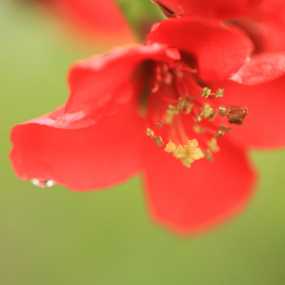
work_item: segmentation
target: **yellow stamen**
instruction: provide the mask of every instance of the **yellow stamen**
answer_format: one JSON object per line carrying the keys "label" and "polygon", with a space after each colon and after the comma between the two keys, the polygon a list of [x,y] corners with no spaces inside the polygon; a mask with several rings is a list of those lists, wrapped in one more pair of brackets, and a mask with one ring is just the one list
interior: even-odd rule
{"label": "yellow stamen", "polygon": [[215,116],[215,111],[213,107],[209,104],[205,104],[203,107],[201,114],[201,117],[205,119],[209,119],[213,118],[214,114]]}
{"label": "yellow stamen", "polygon": [[187,140],[189,141],[184,145],[178,144],[178,145],[173,142],[174,141],[169,141],[167,145],[165,146],[164,150],[168,153],[172,154],[175,158],[181,161],[183,165],[189,168],[192,164],[195,161],[204,158],[204,154],[202,150],[200,149],[198,141],[195,139],[191,140]]}
{"label": "yellow stamen", "polygon": [[178,108],[179,113],[190,114],[192,112],[193,106],[189,101],[188,99],[184,97],[185,98],[179,98],[177,106],[177,110]]}
{"label": "yellow stamen", "polygon": [[177,147],[177,146],[173,141],[169,141],[165,147],[165,148],[164,150],[168,153],[174,153]]}
{"label": "yellow stamen", "polygon": [[202,90],[202,94],[201,95],[202,97],[207,98],[211,96],[212,92],[212,90],[210,88],[206,87],[205,86]]}
{"label": "yellow stamen", "polygon": [[185,98],[179,98],[177,105],[174,105],[170,104],[167,108],[164,119],[164,122],[169,125],[173,123],[174,117],[180,114],[189,114],[192,112],[193,106],[187,99],[187,98],[183,97]]}
{"label": "yellow stamen", "polygon": [[[231,124],[242,124],[247,114],[247,109],[243,107],[227,106],[216,104],[217,101],[224,96],[224,89],[221,88],[212,90],[208,87],[204,87],[200,93],[200,97],[197,98],[197,94],[190,92],[191,91],[185,83],[183,78],[186,72],[178,69],[177,70],[167,65],[161,65],[156,72],[156,81],[152,92],[157,92],[162,85],[174,88],[177,96],[169,98],[171,104],[165,106],[164,112],[158,121],[154,122],[155,131],[149,127],[146,131],[146,135],[159,147],[182,163],[186,167],[191,167],[194,162],[203,158],[212,160],[215,154],[220,150],[219,143],[219,138],[223,137],[231,128],[226,125]],[[194,138],[190,139],[187,133],[189,130],[189,125],[194,133]],[[199,138],[203,142],[200,146],[198,141],[195,137]],[[162,131],[163,138],[156,133]],[[228,124],[223,125],[226,119]]]}
{"label": "yellow stamen", "polygon": [[224,89],[219,88],[216,92],[215,95],[216,98],[220,98],[224,97]]}

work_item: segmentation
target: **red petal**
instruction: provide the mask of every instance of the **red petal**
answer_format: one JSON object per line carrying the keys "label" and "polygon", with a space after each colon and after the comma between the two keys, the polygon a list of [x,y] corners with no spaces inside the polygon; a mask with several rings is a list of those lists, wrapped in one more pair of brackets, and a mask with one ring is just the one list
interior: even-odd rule
{"label": "red petal", "polygon": [[[167,47],[157,44],[153,44],[153,45],[114,49],[111,53],[100,57],[97,56],[80,62],[72,67],[69,77],[69,82],[71,94],[66,106],[66,110],[69,112],[75,112],[83,110],[88,113],[93,112],[95,107],[97,108],[109,99],[124,86],[133,86],[137,74],[134,72],[141,63],[152,60],[160,60],[168,62],[179,59],[179,54],[174,50],[168,49]],[[126,93],[125,99],[127,99],[130,93]]]}
{"label": "red petal", "polygon": [[169,10],[173,12],[178,16],[193,16],[212,17],[227,18],[234,17],[243,13],[248,9],[257,5],[261,1],[257,0],[205,0],[201,1],[197,0],[154,0],[158,3],[162,5]]}
{"label": "red petal", "polygon": [[120,49],[108,55],[83,61],[74,66],[70,74],[70,83],[71,95],[64,109],[32,122],[15,127],[12,136],[14,147],[11,157],[17,174],[24,179],[38,178],[42,180],[50,179],[74,189],[86,189],[109,186],[125,179],[138,170],[140,166],[139,158],[141,141],[144,134],[143,123],[138,114],[138,86],[142,77],[136,78],[138,65],[148,60],[172,60],[178,56],[176,52],[156,44],[147,46],[140,46],[127,49]]}
{"label": "red petal", "polygon": [[231,104],[245,106],[249,109],[249,113],[242,126],[236,128],[230,133],[238,141],[248,146],[262,148],[283,147],[285,144],[285,127],[283,131],[285,116],[284,110],[285,100],[284,92],[285,88],[285,78],[284,76],[276,80],[266,83],[253,86],[248,86],[239,84],[232,82],[227,82],[221,85],[225,88],[225,104]]}
{"label": "red petal", "polygon": [[258,9],[256,9],[252,13],[257,12],[261,14],[270,16],[273,19],[279,16],[283,17],[284,14],[281,14],[284,12],[285,8],[285,2],[282,0],[261,0],[263,1],[257,0],[258,1],[261,3],[258,3]]}
{"label": "red petal", "polygon": [[285,34],[284,30],[285,24],[285,20],[284,16],[285,10],[285,2],[282,0],[267,0],[259,1],[257,0],[256,7],[250,7],[239,17],[235,17],[233,21],[239,26],[248,34],[255,44],[256,52],[279,52],[285,50],[285,39],[284,41]]}
{"label": "red petal", "polygon": [[205,230],[214,225],[222,222],[234,214],[240,212],[251,195],[252,188],[255,176],[248,162],[247,157],[244,151],[226,141],[220,142],[221,151],[216,154],[213,161],[202,160],[198,161],[189,169],[157,147],[150,143],[148,144],[145,156],[145,175],[147,191],[147,195],[149,200],[152,214],[157,221],[181,233],[190,233]]}
{"label": "red petal", "polygon": [[221,80],[226,78],[237,71],[245,61],[247,57],[251,54],[253,47],[249,38],[235,28],[228,27],[221,24],[220,22],[204,20],[193,20],[182,18],[184,19],[170,19],[157,24],[149,36],[149,41],[162,43],[175,48],[183,50],[195,56],[198,62],[198,64],[200,75],[205,81]]}
{"label": "red petal", "polygon": [[282,0],[230,0],[207,0],[203,1],[191,0],[155,0],[159,3],[171,14],[179,16],[203,17],[230,20],[246,31],[253,40],[258,51],[281,51],[285,49],[285,39],[284,27],[285,23],[284,19],[285,7],[285,2]]}
{"label": "red petal", "polygon": [[263,53],[249,59],[247,63],[245,63],[242,67],[237,73],[232,76],[232,80],[242,84],[250,85],[254,85],[271,81],[280,77],[285,74],[285,53]]}
{"label": "red petal", "polygon": [[51,0],[52,7],[55,11],[60,21],[62,21],[75,32],[88,40],[100,40],[103,42],[121,43],[126,42],[133,42],[134,38],[131,30],[114,0],[103,0],[105,1],[97,0]]}
{"label": "red petal", "polygon": [[103,116],[94,119],[93,123],[87,122],[90,125],[82,128],[76,126],[77,120],[83,120],[79,117],[84,115],[84,113],[70,114],[65,114],[61,111],[28,123],[16,126],[13,130],[12,135],[12,139],[14,146],[11,156],[14,168],[18,176],[24,179],[31,180],[35,178],[42,180],[53,180],[70,188],[78,190],[85,190],[110,186],[126,179],[135,173],[140,169],[140,158],[139,160],[141,141],[144,134],[141,121],[137,114],[135,102],[126,102],[117,106],[117,112],[111,115]]}
{"label": "red petal", "polygon": [[262,52],[279,52],[285,50],[285,33],[284,29],[285,25],[284,19],[282,20],[275,16],[275,18],[260,14],[255,11],[252,15],[250,13],[246,18],[238,19],[233,21],[234,24],[242,29],[252,40],[254,44],[255,48],[255,52],[259,53]]}

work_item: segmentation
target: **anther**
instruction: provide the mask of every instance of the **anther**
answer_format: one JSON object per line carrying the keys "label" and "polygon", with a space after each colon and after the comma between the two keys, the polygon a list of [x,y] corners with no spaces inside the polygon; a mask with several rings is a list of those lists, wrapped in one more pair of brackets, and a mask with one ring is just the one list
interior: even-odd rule
{"label": "anther", "polygon": [[228,118],[228,122],[232,124],[236,124],[241,125],[248,114],[248,112],[247,108],[242,107],[230,106],[231,107],[220,106],[218,110],[219,110],[219,114],[222,116],[226,116]]}
{"label": "anther", "polygon": [[212,90],[210,88],[206,87],[205,86],[202,90],[201,96],[205,98],[207,98],[211,96],[212,92]]}
{"label": "anther", "polygon": [[220,98],[224,97],[224,89],[219,88],[216,92],[215,95],[216,98]]}
{"label": "anther", "polygon": [[231,130],[229,127],[221,126],[220,126],[217,131],[216,133],[216,137],[218,138],[223,136]]}
{"label": "anther", "polygon": [[193,108],[193,104],[189,102],[189,100],[185,97],[181,98],[179,98],[178,101],[177,105],[174,105],[170,104],[167,108],[165,115],[164,120],[166,124],[172,124],[175,116],[179,115],[180,114],[189,114],[191,113]]}
{"label": "anther", "polygon": [[190,114],[192,112],[193,106],[186,97],[182,97],[184,98],[179,98],[177,106],[177,108],[180,114],[181,113],[186,114]]}
{"label": "anther", "polygon": [[189,168],[192,164],[195,161],[204,158],[204,154],[202,150],[200,149],[198,141],[195,139],[191,139],[193,140],[188,140],[186,144],[182,145],[180,144],[176,144],[172,141],[169,141],[167,145],[165,146],[164,150],[168,153],[169,153],[174,157],[182,162],[183,165]]}
{"label": "anther", "polygon": [[241,125],[243,122],[248,113],[248,112],[247,108],[237,107],[230,107],[228,113],[227,117],[230,124],[236,124]]}
{"label": "anther", "polygon": [[209,88],[208,87],[204,87],[202,90],[201,96],[205,98],[210,98],[208,97],[216,98],[220,98],[224,97],[224,89],[220,88],[216,90],[218,91],[214,92],[211,92],[213,91]]}
{"label": "anther", "polygon": [[[232,129],[226,125],[233,124],[242,124],[248,113],[247,108],[233,106],[219,105],[215,103],[220,100],[214,100],[224,97],[224,90],[221,88],[213,90],[208,87],[204,87],[200,93],[200,97],[197,97],[198,94],[192,93],[189,86],[184,83],[184,78],[187,74],[184,69],[174,68],[166,64],[162,64],[156,67],[156,80],[152,90],[154,92],[158,92],[161,85],[165,88],[173,88],[175,92],[175,96],[171,97],[172,101],[166,108],[158,122],[153,124],[158,133],[163,127],[163,138],[155,133],[154,129],[146,128],[146,134],[156,145],[181,162],[184,166],[189,167],[197,160],[204,158],[211,160],[220,149],[219,144],[219,139]],[[193,139],[189,139],[184,123],[187,124],[192,122],[192,129],[195,134]],[[220,123],[221,119],[217,116],[223,117],[223,121],[227,120],[225,126]],[[169,138],[164,131],[168,132]],[[196,138],[200,140],[201,146]]]}
{"label": "anther", "polygon": [[222,116],[226,116],[228,114],[228,110],[227,107],[223,106],[220,106],[218,109],[220,115]]}
{"label": "anther", "polygon": [[209,104],[205,104],[203,107],[201,114],[201,117],[205,119],[212,119],[214,117],[215,113],[215,111],[213,107]]}

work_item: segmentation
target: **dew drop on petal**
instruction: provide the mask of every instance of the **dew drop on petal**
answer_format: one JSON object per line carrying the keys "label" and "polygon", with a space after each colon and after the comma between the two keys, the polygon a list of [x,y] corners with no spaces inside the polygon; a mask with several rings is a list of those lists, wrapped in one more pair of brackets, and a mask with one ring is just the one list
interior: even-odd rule
{"label": "dew drop on petal", "polygon": [[53,188],[51,187],[55,186],[55,181],[48,179],[46,180],[34,178],[34,179],[31,180],[32,184],[37,187],[42,188]]}

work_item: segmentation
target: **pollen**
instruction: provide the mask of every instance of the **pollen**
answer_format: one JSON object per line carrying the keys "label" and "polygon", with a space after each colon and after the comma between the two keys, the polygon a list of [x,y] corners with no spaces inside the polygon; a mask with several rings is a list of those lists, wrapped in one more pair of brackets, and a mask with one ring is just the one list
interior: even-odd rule
{"label": "pollen", "polygon": [[209,98],[211,95],[212,94],[212,90],[210,88],[206,87],[205,86],[202,90],[202,92],[201,96],[205,98]]}
{"label": "pollen", "polygon": [[190,103],[187,97],[180,97],[178,101],[177,108],[180,114],[181,113],[186,114],[190,114],[192,112],[193,108],[193,104]]}
{"label": "pollen", "polygon": [[195,139],[191,139],[193,140],[188,140],[186,144],[184,145],[179,144],[175,144],[173,141],[169,141],[167,145],[165,146],[164,150],[171,155],[182,162],[183,165],[189,168],[190,168],[193,162],[201,159],[204,158],[204,154],[200,147],[198,141]]}
{"label": "pollen", "polygon": [[223,116],[227,117],[229,123],[232,124],[241,125],[248,114],[248,112],[247,108],[236,106],[224,107],[226,106],[220,106],[219,109],[219,113],[222,117]]}
{"label": "pollen", "polygon": [[215,114],[215,110],[214,109],[211,105],[207,103],[207,104],[204,105],[201,113],[201,117],[205,119],[209,119],[213,118]]}
{"label": "pollen", "polygon": [[[223,105],[224,89],[222,88],[212,89],[207,86],[202,86],[203,82],[197,81],[195,85],[196,72],[194,69],[180,65],[174,67],[166,64],[159,64],[155,70],[155,78],[151,89],[154,96],[164,96],[158,113],[152,119],[149,123],[152,128],[146,129],[146,135],[161,149],[171,156],[175,158],[186,167],[190,168],[194,162],[203,159],[212,160],[220,150],[220,140],[232,129],[232,125],[242,125],[248,113],[247,108],[239,106],[229,105]],[[165,92],[166,89],[171,92]]]}
{"label": "pollen", "polygon": [[220,98],[224,97],[224,89],[220,88],[216,91],[215,96],[216,98]]}
{"label": "pollen", "polygon": [[177,115],[184,114],[189,114],[192,112],[193,106],[186,97],[181,97],[180,99],[179,97],[177,104],[175,105],[171,105],[173,104],[168,105],[167,109],[165,113],[164,122],[169,125],[171,125],[172,124],[174,119]]}

